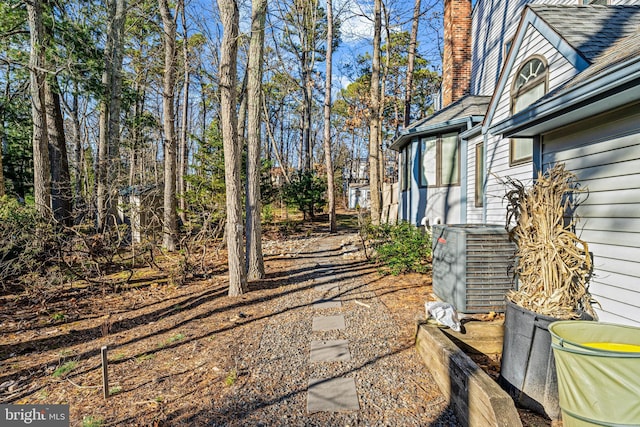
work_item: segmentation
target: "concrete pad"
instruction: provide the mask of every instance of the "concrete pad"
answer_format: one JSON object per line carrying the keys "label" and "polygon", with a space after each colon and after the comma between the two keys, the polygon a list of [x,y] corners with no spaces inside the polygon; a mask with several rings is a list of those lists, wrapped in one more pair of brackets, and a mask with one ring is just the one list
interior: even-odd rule
{"label": "concrete pad", "polygon": [[348,344],[348,340],[329,340],[325,341],[311,341],[310,362],[350,361],[351,359]]}
{"label": "concrete pad", "polygon": [[333,316],[321,316],[313,317],[312,328],[313,331],[323,331],[339,329],[345,329],[345,322],[344,315],[337,315]]}
{"label": "concrete pad", "polygon": [[307,403],[307,412],[310,413],[324,411],[334,412],[345,411],[356,411],[360,409],[356,389],[354,378],[312,379],[309,380]]}
{"label": "concrete pad", "polygon": [[332,299],[318,299],[313,302],[313,308],[315,309],[336,308],[340,308],[342,305],[340,300]]}

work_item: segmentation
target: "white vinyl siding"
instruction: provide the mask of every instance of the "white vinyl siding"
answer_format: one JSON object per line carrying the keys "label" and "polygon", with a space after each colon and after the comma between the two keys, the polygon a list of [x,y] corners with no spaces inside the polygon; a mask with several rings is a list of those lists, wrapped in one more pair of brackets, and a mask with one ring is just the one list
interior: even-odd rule
{"label": "white vinyl siding", "polygon": [[[486,148],[487,176],[486,203],[486,223],[504,223],[505,219],[506,209],[503,199],[507,189],[502,182],[508,176],[527,184],[531,182],[534,176],[533,165],[529,162],[514,166],[510,166],[510,139],[497,136],[489,135]],[[557,87],[576,75],[578,71],[534,28],[530,25],[518,52],[503,92],[499,94],[498,103],[492,122],[497,123],[511,116],[511,95],[510,91],[515,73],[524,62],[533,55],[544,57],[548,65],[548,91],[552,91]]]}
{"label": "white vinyl siding", "polygon": [[542,161],[545,169],[558,162],[565,162],[566,168],[577,174],[580,184],[589,190],[588,196],[577,211],[579,236],[588,243],[594,259],[594,273],[589,290],[602,307],[597,309],[599,320],[640,326],[640,105],[636,104],[624,109],[584,121],[544,136]]}
{"label": "white vinyl siding", "polygon": [[478,134],[478,136],[470,139],[467,143],[467,175],[468,179],[467,184],[467,214],[466,223],[482,223],[482,218],[483,210],[482,206],[476,206],[475,193],[476,195],[476,182],[478,174],[478,165],[476,159],[476,152],[477,146],[483,142],[482,136]]}
{"label": "white vinyl siding", "polygon": [[487,139],[487,152],[485,157],[487,164],[487,185],[485,193],[486,213],[486,218],[485,222],[495,224],[504,224],[506,220],[506,205],[503,200],[507,190],[503,182],[508,176],[519,180],[526,185],[532,183],[533,173],[533,167],[531,162],[526,163],[513,167],[509,167],[509,139],[503,139],[499,137],[492,136]]}
{"label": "white vinyl siding", "polygon": [[472,19],[472,58],[471,95],[492,95],[496,85],[501,67],[504,61],[504,44],[513,37],[523,8],[528,2],[524,0],[510,1],[478,0],[474,8]]}
{"label": "white vinyl siding", "polygon": [[425,217],[430,225],[437,224],[457,224],[461,223],[461,197],[460,186],[450,186],[448,187],[431,187],[427,188],[427,197],[428,201],[425,212]]}
{"label": "white vinyl siding", "polygon": [[473,11],[472,24],[472,62],[471,95],[492,95],[496,85],[507,54],[505,47],[506,43],[512,39],[519,23],[523,9],[528,4],[542,3],[547,4],[565,4],[574,5],[578,4],[578,0],[536,0],[532,1],[522,0],[507,1],[491,0],[477,0]]}

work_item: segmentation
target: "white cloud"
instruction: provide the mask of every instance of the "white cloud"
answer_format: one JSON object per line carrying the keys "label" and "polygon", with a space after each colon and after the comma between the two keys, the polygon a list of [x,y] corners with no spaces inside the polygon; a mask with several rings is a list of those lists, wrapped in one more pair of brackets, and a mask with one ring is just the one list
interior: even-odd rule
{"label": "white cloud", "polygon": [[372,38],[373,34],[372,9],[370,3],[360,0],[337,0],[334,5],[334,9],[339,16],[342,22],[341,31],[342,39],[343,43],[355,43]]}
{"label": "white cloud", "polygon": [[342,88],[347,88],[349,84],[350,84],[354,81],[353,80],[347,76],[334,74],[333,76],[333,80],[338,84],[334,85],[337,86],[336,90],[344,89]]}

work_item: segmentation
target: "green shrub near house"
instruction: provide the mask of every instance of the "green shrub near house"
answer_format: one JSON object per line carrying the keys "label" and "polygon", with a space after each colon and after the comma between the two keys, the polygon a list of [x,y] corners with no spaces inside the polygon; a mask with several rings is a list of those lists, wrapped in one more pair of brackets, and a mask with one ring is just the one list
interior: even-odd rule
{"label": "green shrub near house", "polygon": [[381,265],[381,272],[396,275],[409,272],[426,273],[431,269],[432,254],[431,235],[409,223],[404,222],[396,225],[384,224],[376,226],[370,225],[365,227],[364,235],[368,245],[374,249],[371,259]]}

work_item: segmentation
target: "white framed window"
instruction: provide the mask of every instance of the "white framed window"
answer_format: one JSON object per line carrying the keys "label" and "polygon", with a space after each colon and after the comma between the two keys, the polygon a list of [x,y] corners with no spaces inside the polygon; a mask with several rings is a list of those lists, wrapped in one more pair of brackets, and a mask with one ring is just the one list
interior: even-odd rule
{"label": "white framed window", "polygon": [[[520,67],[515,75],[511,90],[511,109],[512,115],[523,110],[546,94],[548,89],[548,71],[546,61],[542,56],[533,56],[526,60]],[[529,138],[512,138],[510,144],[510,165],[515,165],[531,161],[533,152],[533,141]]]}
{"label": "white framed window", "polygon": [[420,142],[420,186],[433,186],[438,187],[443,186],[460,185],[460,158],[459,136],[457,132],[422,138]]}
{"label": "white framed window", "polygon": [[436,161],[437,157],[436,153],[437,141],[437,136],[430,136],[421,139],[420,146],[420,186],[425,187],[431,185],[436,185],[436,173],[437,163]]}
{"label": "white framed window", "polygon": [[455,185],[460,185],[459,156],[459,143],[458,132],[441,135],[440,144],[440,151],[438,185],[440,186]]}

